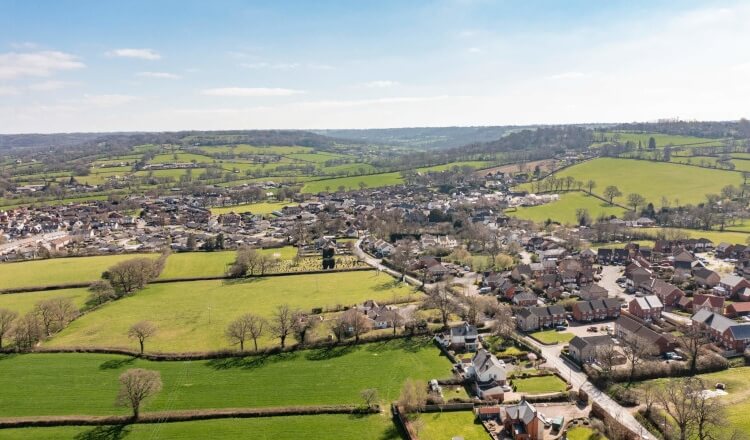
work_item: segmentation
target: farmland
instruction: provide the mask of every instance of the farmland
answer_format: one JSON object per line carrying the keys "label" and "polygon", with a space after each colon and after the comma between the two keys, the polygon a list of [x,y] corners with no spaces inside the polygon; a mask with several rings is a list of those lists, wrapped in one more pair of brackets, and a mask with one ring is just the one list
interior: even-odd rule
{"label": "farmland", "polygon": [[71,289],[65,289],[45,291],[8,294],[0,294],[0,308],[2,308],[17,312],[20,316],[32,310],[36,304],[42,301],[55,298],[68,298],[72,301],[74,305],[80,309],[85,303],[89,293],[86,288],[75,288]]}
{"label": "farmland", "polygon": [[108,438],[125,438],[129,440],[151,439],[158,438],[164,440],[181,440],[187,438],[219,438],[229,440],[248,439],[248,433],[252,433],[252,438],[266,440],[297,440],[301,438],[312,440],[325,440],[333,438],[344,440],[397,440],[401,438],[389,418],[382,415],[361,416],[355,415],[318,415],[314,416],[293,416],[266,418],[234,419],[223,419],[175,423],[145,424],[105,427],[67,427],[8,429],[2,431],[2,438],[8,440],[43,440],[52,438],[60,440],[70,440]]}
{"label": "farmland", "polygon": [[302,192],[309,193],[317,193],[325,191],[336,191],[339,187],[343,187],[347,190],[354,190],[360,188],[360,183],[364,183],[367,188],[374,188],[402,184],[403,180],[398,172],[377,174],[348,177],[344,177],[312,181],[306,182],[302,189]]}
{"label": "farmland", "polygon": [[521,207],[514,211],[507,211],[508,215],[523,219],[534,221],[538,223],[543,223],[548,219],[559,222],[562,224],[569,224],[573,225],[577,223],[576,212],[579,209],[587,209],[593,221],[600,216],[620,216],[626,211],[622,208],[617,206],[611,206],[607,203],[595,197],[591,197],[581,192],[572,192],[570,193],[561,194],[559,200],[547,204],[530,207]]}
{"label": "farmland", "polygon": [[288,202],[263,202],[257,203],[239,205],[222,207],[217,207],[211,208],[212,215],[219,215],[233,212],[238,214],[248,212],[258,215],[266,215],[281,209],[285,206],[290,206],[295,204]]}
{"label": "farmland", "polygon": [[[383,300],[408,297],[419,299],[422,293],[415,293],[408,287],[395,284],[393,279],[374,271],[313,275],[300,275],[239,280],[218,280],[153,284],[132,296],[124,298],[76,320],[45,344],[52,347],[78,346],[135,347],[126,335],[128,328],[136,322],[146,319],[153,321],[160,329],[147,344],[148,351],[179,352],[223,349],[230,347],[223,334],[227,324],[240,315],[249,312],[270,318],[277,305],[286,304],[308,311],[315,307],[331,307],[356,304],[368,299]],[[259,341],[266,347],[271,341],[268,336]]]}
{"label": "farmland", "polygon": [[[144,411],[174,410],[204,408],[265,407],[293,405],[340,404],[357,404],[361,402],[360,391],[367,388],[376,388],[384,402],[397,398],[403,381],[409,377],[425,380],[450,376],[451,363],[435,348],[430,338],[425,337],[341,347],[313,349],[275,355],[186,362],[153,362],[120,356],[96,354],[32,354],[0,357],[0,412],[5,416],[83,414],[90,415],[125,414],[128,410],[113,406],[118,387],[117,378],[127,368],[145,368],[161,372],[164,390],[146,405]],[[25,386],[17,386],[19,374],[25,378]]]}
{"label": "farmland", "polygon": [[[236,257],[236,251],[218,251],[216,252],[193,252],[177,253],[171,254],[168,258],[164,269],[159,278],[164,279],[208,277],[216,277],[224,275],[229,265],[233,263]],[[269,255],[285,262],[293,259],[297,253],[297,248],[293,246],[286,246],[279,248],[258,249],[257,253]]]}
{"label": "farmland", "polygon": [[621,131],[619,132],[607,132],[603,134],[609,139],[616,139],[620,142],[632,142],[637,145],[640,142],[644,149],[648,147],[649,138],[653,137],[656,143],[656,148],[663,148],[668,145],[675,146],[692,146],[696,147],[723,146],[722,139],[714,139],[691,136],[663,134],[664,133],[650,133],[628,132]]}

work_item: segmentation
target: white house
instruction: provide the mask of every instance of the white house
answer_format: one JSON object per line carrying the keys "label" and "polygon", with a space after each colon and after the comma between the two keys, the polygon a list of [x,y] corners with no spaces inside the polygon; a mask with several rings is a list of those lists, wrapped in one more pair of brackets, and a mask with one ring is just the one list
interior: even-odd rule
{"label": "white house", "polygon": [[477,351],[473,357],[470,364],[467,369],[467,375],[475,379],[479,382],[489,382],[494,381],[501,385],[505,384],[507,376],[506,366],[504,362],[498,359],[490,352],[482,348]]}
{"label": "white house", "polygon": [[468,351],[473,351],[477,350],[478,344],[478,333],[476,327],[465,322],[464,324],[450,329],[450,345],[455,348],[462,348]]}

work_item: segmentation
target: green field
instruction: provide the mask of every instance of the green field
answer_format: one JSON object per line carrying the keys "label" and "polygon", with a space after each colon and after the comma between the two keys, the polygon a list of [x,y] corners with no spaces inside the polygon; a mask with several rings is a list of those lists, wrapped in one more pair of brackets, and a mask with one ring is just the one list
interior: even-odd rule
{"label": "green field", "polygon": [[562,392],[565,391],[567,386],[565,382],[555,375],[545,376],[513,379],[512,383],[516,388],[516,392],[526,394],[542,394]]}
{"label": "green field", "polygon": [[421,172],[431,172],[451,170],[455,167],[471,167],[477,169],[481,168],[485,168],[491,166],[492,162],[482,161],[461,161],[457,162],[453,162],[446,164],[438,165],[427,167],[417,168],[416,171]]}
{"label": "green field", "polygon": [[656,148],[663,148],[668,145],[677,146],[693,146],[697,147],[706,146],[722,146],[723,142],[719,139],[705,138],[701,138],[692,136],[674,135],[659,133],[618,132],[608,132],[604,134],[611,140],[614,136],[621,142],[632,141],[636,146],[640,140],[644,151],[648,146],[649,138],[653,137],[656,143]]}
{"label": "green field", "polygon": [[[381,399],[387,402],[398,397],[403,382],[408,378],[425,380],[451,377],[451,365],[428,337],[423,337],[341,347],[315,349],[265,356],[181,362],[152,362],[123,356],[79,353],[53,354],[3,355],[0,359],[0,412],[4,417],[37,415],[85,414],[89,415],[122,414],[127,410],[113,406],[118,387],[117,377],[128,368],[143,368],[160,371],[164,385],[161,393],[144,407],[144,411],[177,410],[200,408],[265,407],[292,405],[356,404],[362,403],[360,395],[362,389],[376,388]],[[23,386],[17,381],[23,376]]]}
{"label": "green field", "polygon": [[561,194],[559,200],[547,204],[530,207],[521,207],[514,211],[510,210],[506,212],[508,215],[522,219],[529,220],[539,223],[543,223],[548,219],[559,222],[562,224],[577,224],[576,211],[580,208],[587,209],[592,220],[595,221],[600,215],[610,216],[612,215],[620,217],[624,214],[625,210],[617,206],[611,206],[607,203],[595,197],[591,197],[581,192],[571,192],[569,193]]}
{"label": "green field", "polygon": [[258,215],[264,215],[272,213],[274,211],[279,210],[286,206],[294,206],[294,202],[259,202],[261,203],[256,203],[222,207],[217,207],[211,208],[212,215],[218,215],[233,212],[238,214],[248,212]]}
{"label": "green field", "polygon": [[289,154],[285,155],[285,157],[296,160],[307,162],[319,163],[323,163],[335,159],[339,159],[347,156],[333,153],[319,153],[297,153]]}
{"label": "green field", "polygon": [[157,163],[184,163],[196,161],[194,162],[198,163],[210,163],[215,162],[213,158],[206,156],[189,153],[177,153],[173,154],[169,153],[170,154],[164,154],[156,155],[151,161],[150,159],[149,163],[159,164]]}
{"label": "green field", "polygon": [[[244,313],[254,313],[269,318],[278,305],[287,303],[308,312],[313,308],[352,305],[368,299],[385,300],[408,297],[419,299],[422,295],[403,285],[395,285],[392,277],[374,271],[312,275],[301,275],[233,280],[217,280],[153,284],[136,294],[107,305],[76,320],[45,344],[52,347],[77,346],[122,347],[135,348],[134,341],[127,339],[126,332],[131,325],[145,319],[152,320],[160,329],[145,346],[148,351],[179,352],[214,350],[231,347],[224,336],[224,331],[229,322]],[[268,335],[258,342],[265,346],[279,344]]]}
{"label": "green field", "polygon": [[489,438],[488,434],[481,424],[475,421],[476,418],[472,411],[456,411],[452,412],[423,413],[418,415],[418,419],[423,423],[423,427],[418,433],[419,438],[424,440],[462,438],[466,440],[485,440]]}
{"label": "green field", "polygon": [[566,432],[568,440],[606,440],[606,438],[600,434],[596,432],[590,428],[584,427],[577,427],[570,429]]}
{"label": "green field", "polygon": [[625,205],[627,193],[638,193],[656,206],[661,206],[661,198],[665,196],[672,205],[696,204],[705,201],[705,194],[718,194],[725,185],[739,185],[743,182],[739,173],[680,165],[670,163],[608,158],[600,158],[578,164],[554,174],[556,178],[572,177],[585,183],[589,180],[596,182],[595,194],[602,195],[607,186],[615,184],[624,195],[614,201]]}
{"label": "green field", "polygon": [[[174,253],[169,256],[159,279],[167,279],[216,276],[221,276],[225,274],[228,267],[235,261],[236,255],[236,251],[219,251],[215,252],[194,252]],[[270,255],[283,260],[291,260],[297,253],[297,248],[293,246],[286,246],[280,248],[258,249],[259,253]]]}
{"label": "green field", "polygon": [[8,429],[0,431],[0,438],[7,440],[44,440],[48,439],[69,440],[95,439],[108,440],[130,440],[153,439],[167,440],[202,439],[244,440],[249,438],[261,440],[327,440],[333,438],[344,440],[399,440],[401,437],[390,419],[384,415],[361,416],[357,415],[317,415],[239,419],[222,419],[188,422],[128,425],[124,427],[67,427]]}
{"label": "green field", "polygon": [[[6,263],[0,264],[0,287],[5,289],[35,286],[45,286],[75,283],[91,282],[100,278],[103,271],[121,261],[140,257],[146,254],[122,254],[103,256],[67,258],[60,258],[13,263]],[[154,259],[158,254],[150,254]]]}
{"label": "green field", "polygon": [[337,191],[339,187],[343,186],[347,190],[358,190],[360,182],[364,182],[368,188],[374,188],[386,186],[398,185],[404,183],[399,173],[387,173],[368,175],[319,180],[307,182],[302,188],[302,192],[307,193],[317,193],[325,191],[327,187],[329,191]]}
{"label": "green field", "polygon": [[70,298],[75,305],[80,309],[85,303],[90,292],[84,288],[75,288],[73,289],[65,289],[45,291],[8,294],[0,294],[0,308],[8,309],[16,312],[22,315],[32,310],[37,303],[44,300],[55,298]]}
{"label": "green field", "polygon": [[232,152],[236,154],[245,153],[264,155],[285,155],[311,152],[313,149],[309,147],[293,146],[254,146],[243,144],[237,145],[215,146],[203,146],[198,148],[208,153],[217,152],[223,153]]}
{"label": "green field", "polygon": [[[691,229],[678,229],[677,230],[687,233],[689,238],[706,238],[712,241],[716,245],[722,242],[726,242],[732,244],[745,244],[750,234],[741,232],[717,231],[707,231]],[[651,228],[644,230],[639,230],[639,232],[653,233],[654,237],[661,228]]]}
{"label": "green field", "polygon": [[554,330],[548,330],[535,332],[530,334],[530,336],[545,344],[551,345],[561,343],[567,343],[574,338],[574,334],[566,332],[561,332]]}

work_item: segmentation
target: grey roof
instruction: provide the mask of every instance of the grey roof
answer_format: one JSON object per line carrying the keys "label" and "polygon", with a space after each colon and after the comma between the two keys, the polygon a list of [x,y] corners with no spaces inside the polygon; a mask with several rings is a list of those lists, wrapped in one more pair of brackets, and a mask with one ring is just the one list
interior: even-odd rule
{"label": "grey roof", "polygon": [[580,337],[576,336],[570,341],[569,345],[574,347],[580,350],[582,350],[588,346],[597,346],[609,344],[612,344],[613,342],[611,337],[607,335],[597,335],[599,336]]}
{"label": "grey roof", "polygon": [[507,417],[513,420],[520,420],[526,425],[530,424],[534,419],[536,415],[536,410],[531,404],[524,400],[516,405],[506,407],[506,413]]}

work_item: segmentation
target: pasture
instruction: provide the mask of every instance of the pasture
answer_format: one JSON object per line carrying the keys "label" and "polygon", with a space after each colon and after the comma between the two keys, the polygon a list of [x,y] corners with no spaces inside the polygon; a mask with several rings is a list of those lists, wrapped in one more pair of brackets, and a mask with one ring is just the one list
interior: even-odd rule
{"label": "pasture", "polygon": [[600,158],[578,164],[554,174],[557,179],[569,176],[584,183],[592,179],[596,184],[593,192],[601,196],[608,185],[617,186],[624,196],[615,198],[616,203],[625,204],[627,193],[638,193],[656,206],[661,206],[663,196],[673,205],[695,204],[705,201],[705,194],[718,194],[725,185],[739,186],[743,181],[739,173],[694,167],[687,168],[683,165],[661,162],[642,161],[629,159]]}
{"label": "pasture", "polygon": [[0,285],[3,289],[39,286],[61,285],[65,284],[91,282],[100,279],[102,272],[119,262],[144,256],[158,257],[158,254],[120,254],[116,255],[85,257],[58,258],[12,263],[6,263],[0,264]]}
{"label": "pasture", "polygon": [[[164,390],[145,405],[144,411],[179,410],[201,408],[264,407],[294,405],[360,404],[362,389],[377,388],[380,399],[387,402],[398,397],[403,382],[408,378],[425,380],[451,377],[451,364],[434,345],[429,336],[341,347],[313,349],[273,355],[194,361],[153,362],[124,356],[80,353],[9,355],[0,356],[0,414],[6,416],[83,414],[88,415],[127,414],[127,409],[115,407],[114,402],[118,387],[118,376],[128,368],[142,368],[160,371]],[[18,377],[24,377],[23,385],[19,384]]]}
{"label": "pasture", "polygon": [[352,190],[359,189],[361,182],[365,184],[367,188],[374,188],[386,186],[398,185],[403,183],[400,173],[395,172],[391,173],[387,173],[326,179],[306,182],[302,189],[302,193],[317,193],[325,191],[337,191],[341,186],[348,190]]}
{"label": "pasture", "polygon": [[71,289],[64,289],[35,292],[31,292],[8,294],[0,294],[0,308],[8,309],[22,315],[32,310],[36,304],[42,301],[55,298],[69,298],[78,309],[83,307],[90,292],[85,288],[75,288]]}
{"label": "pasture", "polygon": [[600,215],[610,216],[612,215],[620,217],[624,214],[625,210],[617,206],[612,206],[598,198],[589,196],[581,192],[562,193],[559,200],[547,204],[530,207],[521,207],[514,211],[510,210],[506,212],[508,215],[522,219],[529,220],[539,223],[543,223],[549,219],[564,224],[568,224],[572,225],[577,224],[576,211],[580,208],[587,209],[592,220],[595,221]]}
{"label": "pasture", "polygon": [[315,415],[262,418],[220,419],[187,422],[152,424],[137,424],[122,426],[88,427],[83,426],[40,428],[6,429],[0,432],[0,437],[7,440],[44,440],[53,438],[60,440],[105,439],[138,440],[144,439],[181,440],[188,438],[210,439],[217,438],[228,440],[246,440],[251,435],[253,439],[266,440],[298,440],[302,438],[309,440],[327,440],[333,438],[344,440],[401,440],[400,435],[389,418],[383,415]]}
{"label": "pasture", "polygon": [[[744,232],[716,231],[708,231],[691,229],[671,228],[649,228],[647,229],[640,229],[639,232],[652,234],[655,238],[659,231],[669,229],[681,231],[687,234],[689,238],[706,238],[712,241],[715,246],[723,242],[726,242],[732,244],[746,244],[747,240],[750,237],[750,233]],[[728,229],[736,229],[740,231],[744,230],[746,226],[742,225],[734,228],[730,226],[727,226]]]}
{"label": "pasture", "polygon": [[222,153],[245,154],[272,155],[284,155],[306,153],[313,151],[313,149],[309,147],[295,146],[255,146],[244,144],[240,144],[236,145],[214,146],[201,146],[199,149],[208,153],[214,153],[212,152]]}
{"label": "pasture", "polygon": [[[223,333],[230,322],[246,312],[270,318],[278,305],[285,304],[308,312],[315,307],[328,308],[356,304],[368,299],[383,301],[398,298],[422,298],[421,294],[404,285],[395,283],[393,278],[375,271],[365,271],[311,275],[300,275],[232,280],[217,280],[152,284],[136,294],[109,304],[76,320],[44,345],[51,347],[90,346],[135,348],[135,343],[125,335],[132,324],[146,319],[155,323],[159,330],[146,344],[146,351],[177,352],[203,351],[231,348]],[[258,342],[262,346],[278,345],[278,341],[267,334]]]}
{"label": "pasture", "polygon": [[725,145],[721,139],[709,138],[703,138],[692,136],[674,135],[659,133],[651,133],[617,131],[613,132],[606,132],[605,135],[610,140],[615,139],[621,142],[625,142],[630,141],[637,145],[639,141],[645,151],[648,146],[649,138],[653,137],[656,143],[656,148],[663,148],[668,145],[675,146],[692,146],[696,147],[719,146]]}
{"label": "pasture", "polygon": [[419,433],[419,437],[425,439],[441,439],[462,438],[466,440],[484,440],[488,438],[487,433],[482,425],[476,421],[475,415],[470,411],[454,411],[448,412],[422,413],[417,416],[419,421],[424,424]]}
{"label": "pasture", "polygon": [[[218,251],[214,252],[195,252],[173,253],[167,259],[164,269],[159,278],[166,279],[200,277],[221,276],[225,274],[228,267],[235,261],[236,255],[236,251]],[[283,261],[292,260],[297,253],[297,249],[293,246],[286,246],[280,248],[258,249],[259,253],[273,256]]]}
{"label": "pasture", "polygon": [[249,212],[258,215],[265,215],[270,214],[274,211],[279,210],[286,206],[291,206],[296,205],[292,202],[261,202],[255,203],[211,208],[211,213],[214,215],[219,215],[233,212],[237,214]]}

